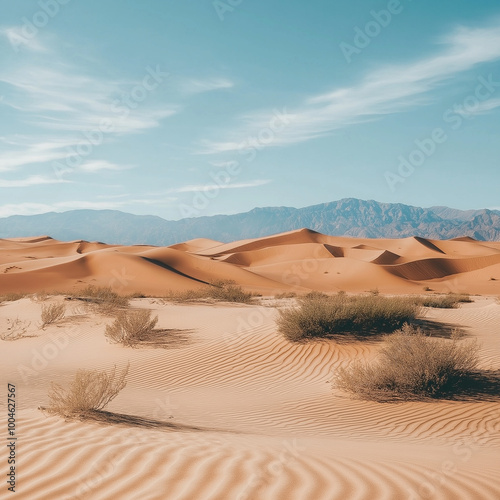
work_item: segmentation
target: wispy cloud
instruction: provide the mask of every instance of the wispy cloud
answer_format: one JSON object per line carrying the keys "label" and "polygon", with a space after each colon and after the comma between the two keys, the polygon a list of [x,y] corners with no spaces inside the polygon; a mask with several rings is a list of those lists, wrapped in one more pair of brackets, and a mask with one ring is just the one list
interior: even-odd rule
{"label": "wispy cloud", "polygon": [[[339,88],[307,98],[287,116],[289,123],[278,133],[268,145],[273,146],[283,146],[306,141],[329,134],[334,131],[354,124],[380,118],[383,115],[405,111],[423,102],[430,102],[430,92],[460,73],[471,69],[480,64],[492,62],[500,59],[500,24],[492,27],[472,29],[461,27],[439,41],[440,51],[436,54],[412,63],[389,66],[385,66],[370,73],[358,84],[351,87]],[[211,154],[235,151],[244,148],[249,139],[268,127],[273,112],[268,110],[250,114],[242,118],[242,124],[236,134],[232,130],[222,141],[203,140],[201,154]]]}
{"label": "wispy cloud", "polygon": [[34,52],[47,52],[48,48],[41,42],[40,37],[30,36],[32,37],[27,37],[22,31],[23,28],[20,26],[12,26],[0,28],[0,35],[6,38],[14,50],[18,51],[20,47],[27,49]]}
{"label": "wispy cloud", "polygon": [[27,202],[15,204],[8,204],[0,205],[0,217],[8,217],[14,215],[33,215],[51,212],[61,212],[69,210],[80,210],[84,209],[91,210],[118,210],[135,205],[163,207],[172,205],[177,199],[165,197],[160,199],[153,199],[149,198],[145,199],[135,198],[119,201],[109,201],[109,199],[101,201],[71,200],[52,203],[41,203]]}
{"label": "wispy cloud", "polygon": [[68,155],[67,148],[76,145],[80,139],[75,138],[71,139],[57,139],[48,138],[44,139],[40,137],[24,138],[17,140],[14,138],[5,137],[0,139],[10,150],[0,153],[0,172],[11,171],[25,165],[36,164],[63,159]]}
{"label": "wispy cloud", "polygon": [[134,99],[130,92],[136,87],[129,81],[112,81],[80,74],[76,69],[63,65],[58,68],[46,68],[35,62],[30,62],[15,69],[0,71],[0,83],[4,84],[9,93],[1,103],[15,109],[20,113],[20,119],[31,125],[47,129],[78,132],[82,133],[102,129],[105,122],[108,134],[119,135],[139,132],[145,129],[157,127],[162,119],[177,113],[179,106],[147,102],[148,92],[145,88],[136,92],[141,98],[141,102]]}
{"label": "wispy cloud", "polygon": [[489,113],[495,109],[500,107],[500,98],[494,99],[489,99],[478,103],[475,107],[466,109],[462,108],[461,110],[457,109],[456,113],[460,114],[466,117],[473,115],[481,115]]}
{"label": "wispy cloud", "polygon": [[[0,155],[0,171],[12,170],[28,165],[64,159],[75,154],[68,149],[83,143],[91,143],[92,150],[104,143],[124,135],[141,133],[148,129],[159,127],[164,119],[178,113],[181,109],[179,104],[166,102],[160,93],[154,93],[170,76],[160,68],[146,68],[138,80],[123,79],[112,79],[96,75],[82,66],[77,67],[63,59],[56,48],[50,49],[40,44],[39,37],[30,40],[32,51],[23,51],[14,63],[0,68],[0,110],[9,108],[22,128],[28,126],[38,130],[36,135],[25,137],[22,144],[16,144],[16,136],[4,137],[2,141],[7,146]],[[8,27],[0,31],[4,38],[11,40],[22,35],[17,27]]]}
{"label": "wispy cloud", "polygon": [[133,166],[127,165],[119,165],[108,161],[102,160],[91,160],[93,161],[88,161],[82,164],[79,168],[80,170],[91,173],[100,171],[105,170],[118,171],[127,170],[133,168]]}
{"label": "wispy cloud", "polygon": [[267,184],[271,182],[268,178],[264,180],[257,180],[241,183],[216,184],[192,185],[188,185],[178,188],[173,189],[169,192],[181,193],[194,192],[201,192],[214,190],[219,189],[240,189],[256,187],[261,186]]}
{"label": "wispy cloud", "polygon": [[186,79],[181,82],[180,87],[183,92],[187,94],[195,94],[230,88],[234,86],[233,82],[225,78],[209,78],[207,79]]}
{"label": "wispy cloud", "polygon": [[0,188],[16,188],[33,186],[40,185],[56,184],[67,183],[71,181],[56,178],[52,178],[44,176],[39,175],[35,175],[22,179],[9,180],[5,179],[0,179]]}

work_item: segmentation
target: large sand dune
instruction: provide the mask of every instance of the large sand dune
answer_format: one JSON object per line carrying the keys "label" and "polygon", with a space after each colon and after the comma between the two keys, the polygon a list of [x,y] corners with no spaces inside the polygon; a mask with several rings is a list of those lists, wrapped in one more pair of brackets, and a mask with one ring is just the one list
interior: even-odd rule
{"label": "large sand dune", "polygon": [[[0,304],[0,332],[5,332],[16,319],[26,328],[26,337],[13,341],[0,340],[1,357],[0,376],[4,386],[15,383],[17,392],[18,472],[16,494],[0,489],[0,499],[41,500],[251,500],[414,500],[418,499],[497,500],[500,496],[500,394],[473,395],[465,399],[424,402],[378,403],[353,399],[330,385],[335,370],[355,360],[374,360],[380,347],[376,341],[341,343],[326,341],[292,345],[276,331],[277,305],[289,305],[293,299],[262,299],[256,304],[201,303],[178,304],[154,298],[133,299],[130,308],[152,310],[159,318],[158,327],[185,331],[183,338],[168,348],[130,348],[108,343],[103,333],[114,318],[90,311],[79,302],[57,295],[41,300],[28,297]],[[203,287],[217,279],[233,279],[245,287],[269,295],[279,291],[342,290],[357,292],[375,288],[388,293],[423,293],[423,285],[438,291],[465,291],[484,294],[456,309],[425,309],[425,320],[460,328],[481,343],[480,368],[500,371],[500,304],[492,295],[500,293],[500,244],[471,241],[430,241],[417,238],[382,240],[335,238],[304,230],[270,237],[227,244],[200,239],[166,248],[144,246],[124,247],[78,241],[65,243],[47,237],[0,240],[0,293],[79,289],[90,284],[109,286],[121,292],[141,292],[155,296],[169,289],[184,290]],[[108,369],[130,363],[128,383],[98,421],[67,421],[41,413],[37,408],[48,404],[47,392],[52,381],[67,385],[78,368]],[[43,304],[66,303],[66,319],[41,331],[39,324]],[[6,429],[6,395],[0,399],[1,426]],[[0,458],[7,472],[6,455],[2,451]]]}
{"label": "large sand dune", "polygon": [[420,291],[425,286],[439,292],[451,291],[490,294],[500,294],[500,243],[474,241],[470,238],[442,241],[414,237],[395,240],[378,240],[327,236],[304,229],[268,237],[225,244],[211,240],[199,239],[169,247],[132,246],[128,247],[80,241],[61,242],[45,237],[0,240],[0,293],[15,291],[31,292],[78,289],[90,284],[109,286],[124,293],[141,292],[145,294],[160,295],[170,290],[197,289],[219,279],[233,280],[249,289],[267,294],[282,290],[364,291],[376,288],[387,293],[412,293]]}

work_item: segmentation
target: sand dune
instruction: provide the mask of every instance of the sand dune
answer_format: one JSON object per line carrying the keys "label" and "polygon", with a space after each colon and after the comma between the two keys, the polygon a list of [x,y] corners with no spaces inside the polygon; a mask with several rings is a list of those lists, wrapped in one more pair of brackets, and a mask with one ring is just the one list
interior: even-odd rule
{"label": "sand dune", "polygon": [[137,245],[127,247],[86,241],[60,242],[46,236],[0,240],[0,293],[12,291],[65,290],[82,288],[90,284],[112,287],[124,293],[140,292],[153,295],[163,294],[168,290],[183,290],[200,288],[218,279],[233,280],[251,290],[267,294],[294,289],[300,292],[312,289],[336,291],[341,290],[357,292],[376,288],[385,293],[414,293],[426,286],[438,292],[451,291],[490,294],[500,293],[500,244],[493,242],[480,242],[467,238],[444,241],[432,240],[416,237],[392,240],[384,239],[380,240],[329,236],[305,229],[267,237],[225,244],[202,238],[164,248]]}
{"label": "sand dune", "polygon": [[[183,331],[182,340],[168,348],[127,348],[107,342],[104,331],[114,317],[98,314],[79,302],[55,295],[41,302],[28,297],[0,303],[0,333],[5,333],[17,320],[27,336],[15,341],[0,340],[2,381],[17,385],[18,487],[15,497],[22,500],[138,500],[387,500],[398,499],[497,500],[500,496],[498,465],[500,450],[500,394],[477,395],[467,399],[429,402],[377,403],[353,399],[330,385],[336,370],[356,360],[376,360],[380,345],[375,341],[289,343],[276,330],[277,309],[272,304],[290,305],[294,299],[263,299],[252,305],[198,303],[178,304],[154,298],[132,299],[130,308],[151,310],[158,318],[158,327]],[[424,309],[425,320],[458,327],[481,343],[480,368],[500,371],[500,305],[493,295],[500,295],[500,244],[465,239],[442,241],[411,238],[388,240],[336,238],[303,229],[270,237],[225,244],[203,238],[165,248],[138,245],[126,247],[94,242],[60,242],[47,237],[0,240],[0,293],[75,290],[90,285],[110,286],[121,293],[140,292],[159,297],[168,290],[203,288],[216,279],[231,279],[250,290],[270,295],[283,291],[305,292],[311,290],[363,292],[375,288],[388,293],[424,293],[423,286],[442,291],[484,293],[456,309]],[[52,381],[68,384],[78,368],[107,370],[130,363],[128,384],[97,421],[67,421],[41,413],[37,408],[48,403],[47,392]],[[41,307],[48,303],[66,303],[66,319],[40,330]],[[6,397],[0,399],[1,422],[6,429]],[[0,498],[14,498],[4,487]]]}

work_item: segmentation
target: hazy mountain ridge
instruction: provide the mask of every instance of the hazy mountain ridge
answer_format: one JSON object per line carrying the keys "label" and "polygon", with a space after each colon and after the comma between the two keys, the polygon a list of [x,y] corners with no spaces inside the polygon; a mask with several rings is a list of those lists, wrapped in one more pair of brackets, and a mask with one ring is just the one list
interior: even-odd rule
{"label": "hazy mountain ridge", "polygon": [[170,221],[156,216],[139,216],[111,210],[77,210],[60,213],[52,213],[30,216],[13,216],[0,219],[0,238],[18,237],[45,234],[61,240],[83,239],[118,244],[136,244],[169,245],[196,238],[204,237],[226,242],[263,236],[306,227],[328,235],[379,238],[397,238],[411,236],[418,236],[437,239],[448,239],[467,236],[480,240],[500,241],[500,211],[483,209],[463,211],[445,207],[422,208],[401,204],[382,203],[349,198],[333,202],[301,208],[279,207],[256,208],[248,212],[232,215],[218,215]]}

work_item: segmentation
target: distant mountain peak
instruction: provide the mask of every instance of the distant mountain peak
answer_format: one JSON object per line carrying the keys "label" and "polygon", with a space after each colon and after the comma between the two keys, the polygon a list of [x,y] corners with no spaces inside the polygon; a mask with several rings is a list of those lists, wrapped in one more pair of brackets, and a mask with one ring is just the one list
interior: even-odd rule
{"label": "distant mountain peak", "polygon": [[53,212],[32,216],[16,216],[0,219],[0,238],[23,237],[45,233],[56,239],[65,241],[76,240],[101,241],[114,244],[145,244],[165,246],[197,239],[206,239],[223,242],[262,237],[292,231],[308,231],[312,234],[317,232],[334,236],[346,236],[368,238],[397,238],[414,237],[430,239],[449,239],[500,240],[500,211],[484,209],[464,211],[442,206],[425,208],[396,203],[383,203],[372,200],[364,200],[353,198],[343,199],[302,208],[284,207],[257,207],[247,212],[231,215],[207,216],[170,221],[157,216],[134,215],[114,210],[77,210],[60,213]]}

